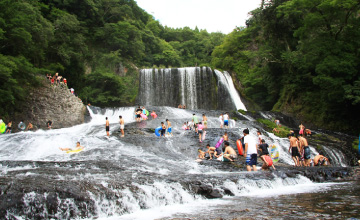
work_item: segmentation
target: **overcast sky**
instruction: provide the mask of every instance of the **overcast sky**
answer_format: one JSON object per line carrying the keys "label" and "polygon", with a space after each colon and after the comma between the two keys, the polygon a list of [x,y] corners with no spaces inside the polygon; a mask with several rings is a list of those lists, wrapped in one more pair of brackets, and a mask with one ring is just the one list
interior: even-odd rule
{"label": "overcast sky", "polygon": [[209,32],[215,32],[219,31],[228,34],[237,26],[245,26],[245,22],[249,17],[248,12],[252,11],[260,6],[261,0],[135,0],[138,4],[138,5],[150,14],[164,26],[172,27],[175,28],[188,26],[193,30],[196,26],[200,29],[205,29]]}

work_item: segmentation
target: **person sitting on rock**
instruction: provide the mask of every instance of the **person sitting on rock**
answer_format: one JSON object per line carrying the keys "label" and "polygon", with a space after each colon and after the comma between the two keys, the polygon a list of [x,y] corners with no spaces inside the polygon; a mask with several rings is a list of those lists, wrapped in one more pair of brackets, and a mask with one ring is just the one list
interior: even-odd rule
{"label": "person sitting on rock", "polygon": [[201,150],[202,149],[198,149],[199,154],[198,157],[200,159],[205,159],[206,152]]}
{"label": "person sitting on rock", "polygon": [[237,156],[237,155],[234,149],[230,146],[229,147],[229,143],[227,140],[224,145],[225,145],[225,151],[223,157],[224,157],[224,161],[229,161],[233,162],[235,158],[236,160]]}
{"label": "person sitting on rock", "polygon": [[80,145],[80,142],[78,142],[77,141],[76,146],[75,148],[59,148],[60,150],[65,151],[70,151],[68,150],[72,151],[73,150],[84,149],[84,147]]}
{"label": "person sitting on rock", "polygon": [[180,104],[179,103],[178,108],[182,109],[182,105]]}
{"label": "person sitting on rock", "polygon": [[275,127],[272,131],[275,133],[278,133],[279,135],[279,130],[276,128]]}
{"label": "person sitting on rock", "polygon": [[314,164],[314,166],[324,166],[331,165],[329,159],[322,155],[321,151],[319,154],[315,156],[313,160]]}

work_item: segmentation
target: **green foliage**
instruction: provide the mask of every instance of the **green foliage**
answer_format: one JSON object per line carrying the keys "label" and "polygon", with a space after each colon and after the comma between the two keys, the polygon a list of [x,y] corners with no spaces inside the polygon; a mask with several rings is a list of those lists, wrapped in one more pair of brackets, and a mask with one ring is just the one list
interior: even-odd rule
{"label": "green foliage", "polygon": [[359,151],[359,139],[358,138],[354,140],[352,144],[353,148],[357,151]]}
{"label": "green foliage", "polygon": [[360,43],[360,19],[358,15],[360,8],[359,2],[355,0],[338,1],[332,0],[281,0],[277,1],[267,1],[264,7],[252,11],[252,16],[247,22],[248,27],[236,29],[226,37],[223,43],[214,50],[213,54],[212,65],[218,68],[230,70],[235,72],[243,87],[243,93],[266,110],[286,111],[297,115],[306,120],[329,129],[344,130],[356,133],[360,128],[359,122],[360,100],[360,65],[359,47]]}
{"label": "green foliage", "polygon": [[[257,121],[265,126],[266,130],[269,132],[273,132],[276,136],[284,138],[289,134],[291,129],[287,127],[282,125],[280,127],[276,125],[276,123],[270,120],[258,118]],[[280,132],[274,132],[273,129],[275,128]]]}

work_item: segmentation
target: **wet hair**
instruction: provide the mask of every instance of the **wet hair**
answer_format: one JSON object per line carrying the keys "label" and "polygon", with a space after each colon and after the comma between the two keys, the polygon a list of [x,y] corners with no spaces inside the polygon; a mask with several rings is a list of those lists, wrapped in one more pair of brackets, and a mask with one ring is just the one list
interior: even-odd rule
{"label": "wet hair", "polygon": [[119,117],[120,118],[122,118],[121,114]]}
{"label": "wet hair", "polygon": [[195,113],[192,114],[195,115]]}
{"label": "wet hair", "polygon": [[258,129],[257,133],[261,134],[261,133]]}
{"label": "wet hair", "polygon": [[249,134],[249,128],[248,130],[247,128],[243,130],[243,133],[248,134]]}
{"label": "wet hair", "polygon": [[197,123],[200,124],[202,124],[202,122]]}
{"label": "wet hair", "polygon": [[164,122],[161,122],[161,124],[164,124]]}
{"label": "wet hair", "polygon": [[77,143],[80,144],[79,140]]}
{"label": "wet hair", "polygon": [[108,118],[109,117],[106,117],[106,121]]}
{"label": "wet hair", "polygon": [[224,133],[225,134],[227,134],[226,130]]}
{"label": "wet hair", "polygon": [[225,141],[224,144],[225,146],[229,146],[229,142],[227,141]]}
{"label": "wet hair", "polygon": [[286,136],[289,137],[294,136],[292,135],[294,134],[290,133]]}
{"label": "wet hair", "polygon": [[165,120],[168,121],[168,119]]}
{"label": "wet hair", "polygon": [[265,140],[263,139],[260,141],[263,143],[265,143]]}
{"label": "wet hair", "polygon": [[210,147],[210,144],[207,144],[206,147]]}

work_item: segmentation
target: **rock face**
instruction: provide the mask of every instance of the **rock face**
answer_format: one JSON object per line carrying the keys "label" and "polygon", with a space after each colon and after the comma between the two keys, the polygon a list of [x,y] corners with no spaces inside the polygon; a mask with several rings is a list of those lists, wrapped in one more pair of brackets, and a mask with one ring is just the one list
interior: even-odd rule
{"label": "rock face", "polygon": [[47,129],[46,123],[49,120],[53,121],[52,128],[60,128],[73,126],[84,122],[84,116],[86,112],[86,108],[80,99],[71,93],[67,86],[63,85],[57,85],[51,86],[50,82],[45,78],[41,86],[29,92],[28,97],[25,103],[21,114],[16,115],[16,117],[14,121],[14,131],[18,130],[17,125],[21,120],[27,125],[30,121],[32,123],[35,129]]}

